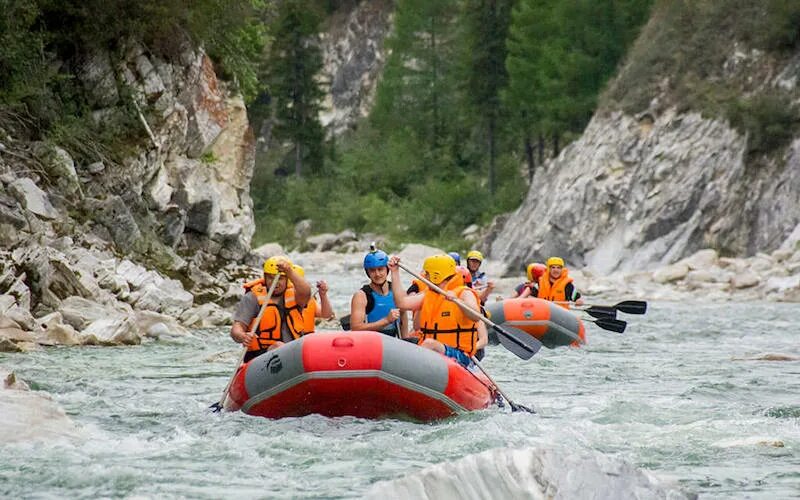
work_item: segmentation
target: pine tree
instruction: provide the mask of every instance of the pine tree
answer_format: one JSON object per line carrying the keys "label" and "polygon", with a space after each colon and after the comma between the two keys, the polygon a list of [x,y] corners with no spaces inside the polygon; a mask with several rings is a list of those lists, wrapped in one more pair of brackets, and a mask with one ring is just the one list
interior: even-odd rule
{"label": "pine tree", "polygon": [[486,144],[486,154],[488,161],[488,187],[491,194],[495,193],[496,182],[495,175],[496,146],[498,133],[498,122],[503,114],[500,93],[507,86],[508,78],[505,62],[507,53],[506,44],[513,0],[467,0],[464,5],[464,16],[466,23],[465,44],[467,64],[466,69],[467,73],[465,95],[478,121],[485,130]]}
{"label": "pine tree", "polygon": [[274,41],[268,81],[270,95],[274,104],[276,121],[273,131],[276,139],[290,141],[293,146],[295,173],[298,177],[303,175],[305,165],[314,173],[322,170],[324,159],[324,131],[319,120],[322,99],[324,94],[317,79],[322,66],[321,51],[313,38],[318,34],[321,17],[309,3],[299,0],[287,0],[280,7],[274,31]]}

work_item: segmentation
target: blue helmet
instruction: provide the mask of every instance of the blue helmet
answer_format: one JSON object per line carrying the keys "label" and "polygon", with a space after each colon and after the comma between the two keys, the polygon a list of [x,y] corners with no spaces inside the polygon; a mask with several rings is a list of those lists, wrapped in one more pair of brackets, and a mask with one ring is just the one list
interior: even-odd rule
{"label": "blue helmet", "polygon": [[458,252],[449,252],[448,255],[454,259],[456,263],[456,265],[460,265],[460,256]]}
{"label": "blue helmet", "polygon": [[364,256],[363,266],[365,270],[374,268],[383,267],[388,267],[388,256],[385,252],[381,250],[377,250],[369,253]]}

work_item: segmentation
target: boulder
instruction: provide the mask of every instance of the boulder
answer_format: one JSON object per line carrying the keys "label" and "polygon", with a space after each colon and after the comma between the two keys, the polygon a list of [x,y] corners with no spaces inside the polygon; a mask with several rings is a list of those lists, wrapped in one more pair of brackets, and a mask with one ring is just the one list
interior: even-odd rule
{"label": "boulder", "polygon": [[37,391],[29,391],[27,384],[19,380],[11,373],[3,371],[0,375],[4,380],[3,386],[0,390],[0,413],[3,417],[0,427],[0,443],[4,444],[13,443],[28,443],[32,441],[77,436],[77,430],[62,408],[55,403],[50,396],[45,393]]}
{"label": "boulder", "polygon": [[82,330],[88,327],[92,323],[100,319],[113,319],[122,318],[126,316],[124,311],[113,309],[80,297],[69,297],[62,301],[59,307],[59,312],[67,324],[78,330]]}
{"label": "boulder", "polygon": [[137,311],[135,314],[136,323],[142,335],[146,337],[156,339],[177,338],[190,336],[190,332],[185,328],[178,324],[178,322],[172,317],[151,311]]}
{"label": "boulder", "polygon": [[662,284],[675,282],[685,278],[689,271],[689,267],[687,263],[683,262],[679,262],[662,268],[653,273],[653,280],[658,283]]}
{"label": "boulder", "polygon": [[194,297],[190,293],[185,291],[179,281],[171,279],[166,279],[157,284],[151,282],[141,289],[141,293],[135,303],[136,308],[162,313],[174,317],[178,317],[186,310],[192,307]]}
{"label": "boulder", "polygon": [[733,275],[730,280],[730,284],[732,288],[737,289],[741,289],[750,288],[758,285],[760,281],[760,277],[752,271],[744,271],[744,272]]}
{"label": "boulder", "polygon": [[267,243],[262,245],[257,248],[253,249],[253,253],[257,254],[264,259],[266,259],[272,256],[281,255],[286,255],[285,251],[281,245],[277,243]]}
{"label": "boulder", "polygon": [[321,251],[327,251],[333,249],[337,245],[338,241],[338,235],[331,233],[323,233],[307,238],[306,241],[314,250]]}
{"label": "boulder", "polygon": [[39,344],[48,345],[64,345],[71,346],[78,345],[82,343],[81,335],[69,324],[65,324],[62,315],[58,312],[54,312],[37,320],[41,329],[36,333],[36,340]]}
{"label": "boulder", "polygon": [[83,343],[89,345],[137,345],[141,343],[141,337],[138,332],[138,328],[135,319],[129,316],[121,318],[105,318],[99,319],[93,322],[85,329],[81,333],[83,337]]}
{"label": "boulder", "polygon": [[228,325],[232,324],[231,317],[231,312],[226,310],[214,303],[209,302],[200,306],[189,309],[181,315],[180,320],[184,325],[193,328],[209,328]]}
{"label": "boulder", "polygon": [[697,252],[690,256],[680,261],[686,264],[690,270],[705,270],[716,266],[719,258],[716,250],[710,249],[705,249]]}
{"label": "boulder", "polygon": [[37,186],[31,178],[21,177],[10,183],[9,190],[26,210],[43,219],[51,220],[59,218],[59,214],[50,202],[48,195]]}
{"label": "boulder", "polygon": [[425,245],[419,244],[406,244],[398,254],[403,264],[416,272],[421,271],[423,262],[426,258],[433,255],[446,253],[443,250]]}
{"label": "boulder", "polygon": [[80,192],[80,183],[72,157],[63,149],[57,146],[43,142],[35,142],[33,145],[33,152],[39,159],[44,166],[50,179],[54,181],[60,192],[64,194],[74,195]]}
{"label": "boulder", "polygon": [[93,219],[99,223],[108,230],[115,245],[121,250],[125,252],[129,252],[133,250],[136,244],[141,240],[142,236],[140,229],[128,207],[121,197],[112,194],[104,199],[93,199],[87,200],[87,208],[93,212]]}

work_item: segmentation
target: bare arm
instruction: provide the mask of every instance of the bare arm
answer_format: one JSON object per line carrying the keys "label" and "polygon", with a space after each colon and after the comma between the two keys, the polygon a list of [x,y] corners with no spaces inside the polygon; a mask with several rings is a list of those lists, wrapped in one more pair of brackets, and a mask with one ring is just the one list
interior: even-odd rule
{"label": "bare arm", "polygon": [[389,262],[389,268],[391,272],[391,283],[395,304],[401,309],[409,311],[416,311],[421,309],[422,303],[424,298],[424,294],[418,294],[409,296],[401,283],[399,269],[397,265],[400,257],[392,256]]}
{"label": "bare arm", "polygon": [[255,334],[247,331],[247,325],[238,321],[234,321],[230,331],[230,335],[233,340],[238,343],[242,344],[246,346],[255,338]]}
{"label": "bare arm", "polygon": [[286,274],[288,280],[291,281],[295,289],[295,302],[301,307],[306,307],[311,296],[311,288],[307,281],[296,272],[289,263],[285,261],[281,261],[278,265],[278,269],[282,272]]}
{"label": "bare arm", "polygon": [[327,282],[323,280],[317,282],[317,288],[319,292],[320,306],[316,311],[315,316],[328,320],[335,317],[330,301],[327,295],[328,287]]}

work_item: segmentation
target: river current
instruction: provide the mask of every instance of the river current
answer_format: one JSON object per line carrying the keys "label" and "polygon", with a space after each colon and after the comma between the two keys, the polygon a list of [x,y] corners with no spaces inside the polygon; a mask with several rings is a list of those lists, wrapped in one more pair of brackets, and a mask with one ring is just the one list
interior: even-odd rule
{"label": "river current", "polygon": [[[614,493],[588,472],[587,465],[610,458],[702,498],[800,498],[800,361],[771,361],[759,358],[768,353],[800,357],[800,306],[789,304],[685,304],[652,302],[647,316],[619,316],[630,323],[623,335],[588,326],[588,345],[580,349],[543,350],[526,363],[495,345],[482,364],[511,399],[536,408],[536,415],[494,408],[428,424],[392,420],[372,421],[350,418],[326,418],[316,415],[274,421],[236,413],[214,414],[207,407],[218,400],[240,354],[224,330],[195,331],[190,339],[151,341],[136,347],[52,348],[26,354],[0,354],[0,364],[54,397],[79,428],[79,437],[0,445],[0,498],[173,498],[354,498],[368,494],[385,498],[402,496],[392,479],[417,476],[437,463],[466,468],[463,458],[491,450],[494,468],[499,455],[511,463],[524,455],[555,454],[564,465],[558,481],[589,498],[646,498],[659,496],[647,491]],[[496,477],[482,474],[479,461],[476,473],[465,473],[459,481],[471,489],[499,498],[504,490]],[[335,310],[346,311],[355,280],[332,279]]]}

